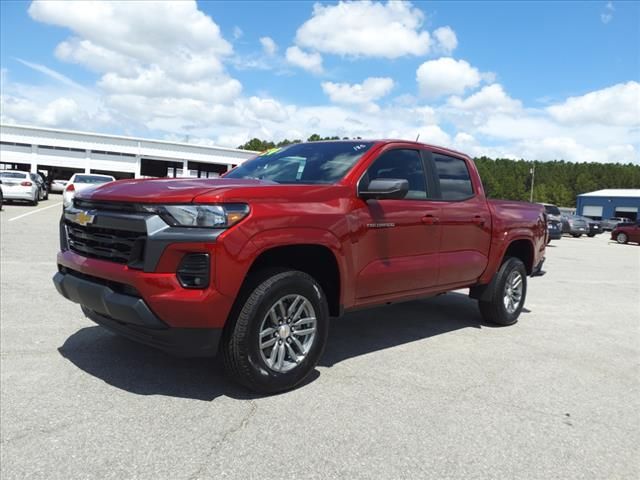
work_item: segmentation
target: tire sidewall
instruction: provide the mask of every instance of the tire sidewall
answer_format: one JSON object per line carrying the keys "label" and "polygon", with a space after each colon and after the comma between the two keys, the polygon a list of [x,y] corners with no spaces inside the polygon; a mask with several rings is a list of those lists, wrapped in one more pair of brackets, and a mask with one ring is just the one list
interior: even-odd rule
{"label": "tire sidewall", "polygon": [[[261,300],[251,312],[247,312],[251,317],[247,338],[246,337],[248,361],[251,366],[251,373],[255,382],[260,384],[262,388],[274,391],[280,391],[294,387],[303,380],[314,368],[323,352],[328,333],[329,322],[327,301],[321,287],[309,276],[301,272],[287,272],[290,274],[275,282],[267,291]],[[262,357],[259,347],[259,332],[262,321],[274,304],[282,297],[294,294],[303,295],[312,305],[316,315],[316,335],[312,346],[305,358],[298,366],[287,372],[282,373],[271,370],[266,364]]]}
{"label": "tire sidewall", "polygon": [[616,241],[621,244],[623,244],[627,243],[628,239],[628,236],[623,232],[619,232],[616,237]]}
{"label": "tire sidewall", "polygon": [[[500,273],[501,273],[497,287],[495,301],[498,303],[503,321],[499,323],[506,325],[514,324],[517,320],[525,304],[527,291],[527,273],[523,262],[515,258],[510,258],[502,264]],[[512,313],[508,312],[504,304],[504,298],[506,283],[510,273],[516,269],[521,275],[523,287],[521,299],[517,309]]]}

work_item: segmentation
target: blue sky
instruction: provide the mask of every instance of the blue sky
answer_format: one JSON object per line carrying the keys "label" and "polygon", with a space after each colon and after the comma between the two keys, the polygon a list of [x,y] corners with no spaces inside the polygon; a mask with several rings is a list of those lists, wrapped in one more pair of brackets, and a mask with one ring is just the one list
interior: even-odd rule
{"label": "blue sky", "polygon": [[[324,135],[397,136],[447,144],[474,154],[579,161],[640,161],[640,2],[438,2],[389,3],[239,2],[183,2],[175,7],[149,2],[89,7],[87,2],[1,2],[2,121],[170,138],[235,146],[253,136],[276,139],[307,136],[315,132]],[[276,48],[273,52],[260,43],[266,36]]]}

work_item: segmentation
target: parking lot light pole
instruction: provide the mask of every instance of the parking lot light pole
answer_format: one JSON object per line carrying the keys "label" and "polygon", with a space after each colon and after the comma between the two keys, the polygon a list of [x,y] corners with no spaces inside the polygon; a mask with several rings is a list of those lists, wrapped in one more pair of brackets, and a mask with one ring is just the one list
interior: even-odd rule
{"label": "parking lot light pole", "polygon": [[533,203],[534,182],[535,178],[535,164],[531,167],[530,171],[531,177],[531,184],[530,199],[530,203]]}

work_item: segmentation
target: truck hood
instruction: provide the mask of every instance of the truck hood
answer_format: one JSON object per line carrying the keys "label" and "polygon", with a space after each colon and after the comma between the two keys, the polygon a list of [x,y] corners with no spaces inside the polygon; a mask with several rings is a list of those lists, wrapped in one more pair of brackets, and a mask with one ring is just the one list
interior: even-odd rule
{"label": "truck hood", "polygon": [[277,185],[273,182],[248,179],[226,179],[222,178],[208,179],[195,179],[185,178],[183,179],[151,179],[121,180],[105,184],[89,191],[79,192],[78,198],[94,201],[144,203],[191,203],[196,197],[206,194],[219,194],[232,189]]}

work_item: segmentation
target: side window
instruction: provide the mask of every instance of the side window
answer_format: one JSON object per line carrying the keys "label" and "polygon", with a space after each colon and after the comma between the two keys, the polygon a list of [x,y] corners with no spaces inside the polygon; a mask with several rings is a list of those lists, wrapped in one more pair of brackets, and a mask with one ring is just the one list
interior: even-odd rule
{"label": "side window", "polygon": [[427,194],[424,167],[420,153],[416,150],[404,149],[397,149],[388,151],[377,158],[369,168],[362,181],[367,182],[376,179],[382,178],[405,179],[409,182],[409,190],[404,199],[427,199]]}
{"label": "side window", "polygon": [[472,197],[474,194],[469,172],[465,161],[461,159],[438,154],[434,154],[433,157],[439,179],[442,200],[461,200]]}

